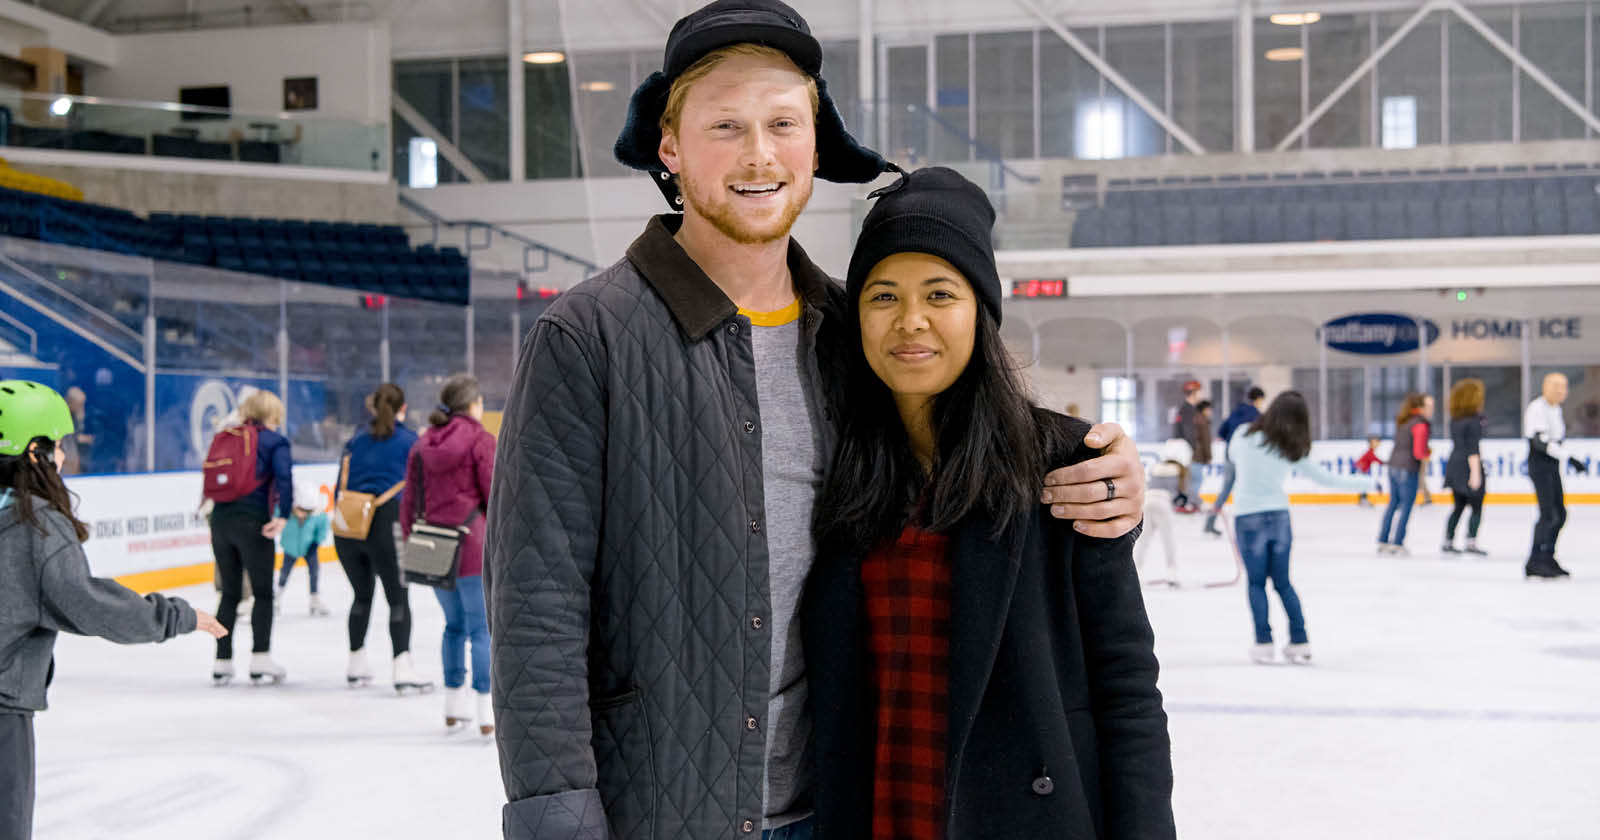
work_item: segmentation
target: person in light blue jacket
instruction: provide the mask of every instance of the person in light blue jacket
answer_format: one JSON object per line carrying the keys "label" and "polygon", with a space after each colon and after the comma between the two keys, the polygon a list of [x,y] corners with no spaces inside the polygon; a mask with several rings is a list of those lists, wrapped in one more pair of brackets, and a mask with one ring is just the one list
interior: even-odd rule
{"label": "person in light blue jacket", "polygon": [[274,599],[274,608],[281,611],[282,595],[295,565],[303,558],[308,570],[310,597],[309,612],[314,616],[326,616],[330,613],[319,597],[320,546],[328,540],[331,534],[329,517],[325,509],[327,504],[320,485],[305,480],[296,483],[293,510],[278,540],[283,556]]}
{"label": "person in light blue jacket", "polygon": [[1308,458],[1312,446],[1308,406],[1303,394],[1289,390],[1277,396],[1258,420],[1236,429],[1228,447],[1237,472],[1234,493],[1238,548],[1247,573],[1249,603],[1254,622],[1255,642],[1250,654],[1253,662],[1270,665],[1275,658],[1265,585],[1270,578],[1289,620],[1290,643],[1284,648],[1284,659],[1293,664],[1310,664],[1311,652],[1300,601],[1289,579],[1290,551],[1293,539],[1289,513],[1289,497],[1282,487],[1292,471],[1324,485],[1353,491],[1368,490],[1370,478],[1336,476]]}

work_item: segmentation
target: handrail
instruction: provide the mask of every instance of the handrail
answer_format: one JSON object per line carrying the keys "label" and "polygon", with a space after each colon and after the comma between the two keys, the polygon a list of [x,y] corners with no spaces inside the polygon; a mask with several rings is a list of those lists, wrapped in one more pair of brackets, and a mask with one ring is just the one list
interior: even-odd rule
{"label": "handrail", "polygon": [[1003,172],[1026,183],[1035,184],[1041,181],[1041,177],[1024,173],[1010,166],[998,151],[990,148],[964,130],[957,127],[938,115],[936,111],[922,103],[891,102],[886,100],[875,100],[874,106],[904,107],[910,112],[919,114],[932,123],[960,141],[976,152],[979,159],[999,167]]}
{"label": "handrail", "polygon": [[97,316],[104,321],[104,325],[121,332],[128,337],[143,344],[144,336],[98,308],[86,302],[71,292],[64,289],[23,265],[7,254],[0,252],[0,264],[7,266],[32,282],[46,288],[52,293]]}
{"label": "handrail", "polygon": [[[493,232],[524,245],[524,271],[541,272],[548,266],[548,257],[553,256],[584,268],[589,273],[598,272],[599,266],[588,260],[507,229],[497,224],[478,220],[447,220],[402,191],[398,195],[398,201],[402,206],[434,225],[434,238],[437,245],[439,226],[452,227],[464,227],[467,231],[467,252],[491,247]],[[527,254],[536,250],[545,256],[545,264],[535,268],[528,265]],[[480,246],[473,243],[471,234],[474,229],[482,229],[492,235]]]}
{"label": "handrail", "polygon": [[52,103],[63,99],[75,104],[114,106],[177,113],[186,113],[224,118],[261,118],[285,121],[330,121],[368,125],[355,118],[311,111],[303,112],[256,112],[210,106],[191,105],[175,102],[155,100],[128,99],[77,94],[31,92],[12,90],[7,92],[8,97]]}

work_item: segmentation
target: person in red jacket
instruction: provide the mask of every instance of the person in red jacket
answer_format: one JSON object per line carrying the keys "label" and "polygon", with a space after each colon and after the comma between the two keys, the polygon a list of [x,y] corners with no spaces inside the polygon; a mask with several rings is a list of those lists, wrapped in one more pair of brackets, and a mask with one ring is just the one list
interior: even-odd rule
{"label": "person in red jacket", "polygon": [[409,454],[401,512],[402,531],[407,538],[415,521],[446,527],[465,526],[469,531],[461,543],[458,579],[454,590],[434,589],[446,617],[441,650],[446,691],[446,728],[467,725],[473,718],[465,685],[467,673],[466,647],[470,638],[472,689],[477,698],[476,717],[482,735],[494,732],[490,696],[490,639],[482,584],[484,525],[491,485],[495,439],[481,424],[485,404],[476,378],[465,373],[449,377],[441,392],[439,404],[429,417],[430,428],[421,436]]}
{"label": "person in red jacket", "polygon": [[[1375,465],[1381,465],[1386,463],[1378,456],[1376,451],[1381,439],[1377,437],[1369,437],[1367,441],[1368,447],[1366,451],[1356,462],[1354,466],[1356,471],[1363,474],[1371,475],[1372,469]],[[1364,507],[1371,507],[1372,505],[1367,493],[1363,492],[1358,495],[1358,505]]]}

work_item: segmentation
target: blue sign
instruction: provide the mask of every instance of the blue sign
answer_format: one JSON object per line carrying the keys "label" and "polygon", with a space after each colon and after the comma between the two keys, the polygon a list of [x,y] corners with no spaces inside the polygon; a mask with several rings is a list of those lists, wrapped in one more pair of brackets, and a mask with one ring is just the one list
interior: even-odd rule
{"label": "blue sign", "polygon": [[[1391,313],[1368,313],[1345,316],[1328,322],[1322,326],[1323,337],[1330,348],[1354,354],[1371,355],[1387,355],[1413,352],[1419,349],[1419,333],[1417,321],[1409,316]],[[1423,319],[1426,332],[1426,343],[1430,345],[1436,342],[1440,335],[1440,329],[1434,321]]]}

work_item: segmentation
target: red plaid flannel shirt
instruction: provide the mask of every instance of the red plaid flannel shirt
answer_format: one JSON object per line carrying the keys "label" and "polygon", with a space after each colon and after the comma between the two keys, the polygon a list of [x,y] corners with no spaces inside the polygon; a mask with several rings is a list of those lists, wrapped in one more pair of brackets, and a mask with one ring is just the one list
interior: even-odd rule
{"label": "red plaid flannel shirt", "polygon": [[949,627],[952,574],[947,560],[948,537],[908,526],[896,543],[871,552],[862,565],[877,702],[874,789],[873,837],[879,840],[938,840],[942,839],[948,724]]}

